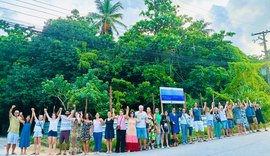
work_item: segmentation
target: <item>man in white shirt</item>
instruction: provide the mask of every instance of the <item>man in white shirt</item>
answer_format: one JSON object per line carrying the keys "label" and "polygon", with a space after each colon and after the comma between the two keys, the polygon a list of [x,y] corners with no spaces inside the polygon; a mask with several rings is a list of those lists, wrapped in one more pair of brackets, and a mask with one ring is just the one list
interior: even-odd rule
{"label": "man in white shirt", "polygon": [[[62,145],[64,142],[65,141],[64,155],[66,155],[66,152],[69,141],[70,133],[72,125],[72,122],[68,120],[68,118],[70,114],[70,113],[71,112],[67,111],[66,110],[65,115],[61,115],[61,120],[60,130],[59,147],[60,152],[56,155],[61,155],[62,153]],[[61,112],[59,113],[61,114]]]}
{"label": "man in white shirt", "polygon": [[142,151],[142,140],[144,145],[144,150],[146,150],[146,143],[147,135],[146,122],[147,118],[146,118],[147,116],[145,111],[144,110],[143,112],[144,108],[141,104],[139,107],[139,111],[135,112],[135,117],[139,119],[139,122],[137,122],[136,127],[137,135],[141,149]]}

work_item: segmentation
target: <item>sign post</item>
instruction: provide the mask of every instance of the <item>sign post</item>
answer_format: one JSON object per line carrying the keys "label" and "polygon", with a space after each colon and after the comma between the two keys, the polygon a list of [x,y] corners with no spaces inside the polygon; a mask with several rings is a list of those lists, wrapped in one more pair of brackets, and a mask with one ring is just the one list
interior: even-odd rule
{"label": "sign post", "polygon": [[183,88],[178,88],[164,87],[160,87],[160,94],[161,108],[162,114],[163,112],[163,104],[185,104],[185,97]]}

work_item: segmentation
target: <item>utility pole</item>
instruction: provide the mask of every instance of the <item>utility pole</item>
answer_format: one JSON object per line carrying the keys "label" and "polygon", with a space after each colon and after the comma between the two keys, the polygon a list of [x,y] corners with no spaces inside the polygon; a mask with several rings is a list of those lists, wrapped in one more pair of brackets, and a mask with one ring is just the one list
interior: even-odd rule
{"label": "utility pole", "polygon": [[[267,44],[265,43],[267,43],[266,36],[270,31],[269,30],[265,30],[267,31],[264,31],[256,33],[252,33],[251,36],[258,36],[258,38],[253,41],[257,42],[255,41],[259,40],[263,41],[259,44],[262,44],[264,47],[264,51],[263,51],[265,55],[265,60],[268,61],[269,61],[270,56],[269,52],[267,48]],[[270,71],[269,66],[266,67],[267,80],[269,87],[270,85]]]}

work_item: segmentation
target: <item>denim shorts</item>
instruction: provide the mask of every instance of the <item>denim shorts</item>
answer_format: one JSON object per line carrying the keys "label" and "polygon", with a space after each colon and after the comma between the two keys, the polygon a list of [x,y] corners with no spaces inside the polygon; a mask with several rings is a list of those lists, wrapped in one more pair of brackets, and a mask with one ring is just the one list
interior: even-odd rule
{"label": "denim shorts", "polygon": [[223,120],[225,121],[221,121],[222,125],[222,129],[228,129],[228,120]]}
{"label": "denim shorts", "polygon": [[57,137],[57,131],[49,131],[48,133],[48,137]]}
{"label": "denim shorts", "polygon": [[213,120],[208,120],[207,122],[207,126],[213,126]]}
{"label": "denim shorts", "polygon": [[232,119],[228,119],[228,127],[229,129],[233,129],[234,127],[234,123]]}
{"label": "denim shorts", "polygon": [[137,134],[137,138],[140,139],[147,139],[147,132],[146,128],[136,128]]}
{"label": "denim shorts", "polygon": [[13,132],[9,132],[7,136],[7,144],[17,144],[19,139],[19,134]]}

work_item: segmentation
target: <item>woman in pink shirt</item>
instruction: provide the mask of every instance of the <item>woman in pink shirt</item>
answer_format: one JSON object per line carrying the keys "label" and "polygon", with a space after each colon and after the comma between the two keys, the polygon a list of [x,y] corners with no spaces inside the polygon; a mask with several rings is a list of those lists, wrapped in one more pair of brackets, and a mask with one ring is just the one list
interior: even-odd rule
{"label": "woman in pink shirt", "polygon": [[116,116],[117,121],[116,134],[117,141],[116,144],[116,148],[115,152],[117,153],[121,152],[125,152],[126,148],[126,120],[128,117],[129,107],[127,107],[126,114],[125,116],[124,114],[124,110],[122,109],[120,110],[119,115],[120,116]]}

